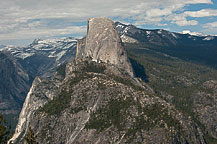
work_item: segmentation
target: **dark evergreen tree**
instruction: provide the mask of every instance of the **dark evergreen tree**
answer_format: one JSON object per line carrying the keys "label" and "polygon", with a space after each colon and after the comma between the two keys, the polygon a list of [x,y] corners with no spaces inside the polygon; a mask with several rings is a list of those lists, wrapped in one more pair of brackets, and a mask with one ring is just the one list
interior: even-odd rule
{"label": "dark evergreen tree", "polygon": [[12,135],[11,131],[11,127],[7,125],[7,121],[5,119],[4,121],[3,115],[0,115],[0,144],[6,144],[9,139],[10,139]]}
{"label": "dark evergreen tree", "polygon": [[29,127],[27,132],[24,138],[25,142],[28,144],[37,144],[36,137],[32,129],[30,128],[32,127]]}

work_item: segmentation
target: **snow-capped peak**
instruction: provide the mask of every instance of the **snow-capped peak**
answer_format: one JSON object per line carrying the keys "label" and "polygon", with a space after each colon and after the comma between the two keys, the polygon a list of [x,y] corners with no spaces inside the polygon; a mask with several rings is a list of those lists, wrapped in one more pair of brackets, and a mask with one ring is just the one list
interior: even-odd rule
{"label": "snow-capped peak", "polygon": [[180,34],[189,34],[193,36],[208,36],[202,33],[196,32],[192,32],[188,30],[183,30],[185,31],[180,32]]}
{"label": "snow-capped peak", "polygon": [[157,31],[158,34],[162,34],[162,31],[164,30],[161,29]]}
{"label": "snow-capped peak", "polygon": [[61,59],[67,52],[73,49],[76,49],[77,41],[75,38],[67,38],[63,37],[65,38],[45,39],[47,40],[36,39],[29,45],[25,47],[20,47],[8,46],[1,48],[0,49],[1,50],[3,50],[10,51],[15,57],[25,59],[32,56],[36,54],[40,54],[45,56],[55,58],[56,60],[57,61]]}
{"label": "snow-capped peak", "polygon": [[120,23],[115,27],[119,28],[117,27],[123,28],[126,26]]}

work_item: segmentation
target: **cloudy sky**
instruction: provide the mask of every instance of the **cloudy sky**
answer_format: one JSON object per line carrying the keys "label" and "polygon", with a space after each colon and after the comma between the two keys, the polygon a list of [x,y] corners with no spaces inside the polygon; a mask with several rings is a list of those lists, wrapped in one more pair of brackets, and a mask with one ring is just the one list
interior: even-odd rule
{"label": "cloudy sky", "polygon": [[85,35],[86,29],[87,19],[91,17],[107,17],[120,22],[133,24],[141,28],[148,29],[164,29],[176,32],[187,30],[204,33],[204,34],[217,35],[217,0],[106,0],[33,0],[0,0],[0,44],[11,45],[28,45],[33,39],[38,38],[43,39],[68,36],[81,37]]}

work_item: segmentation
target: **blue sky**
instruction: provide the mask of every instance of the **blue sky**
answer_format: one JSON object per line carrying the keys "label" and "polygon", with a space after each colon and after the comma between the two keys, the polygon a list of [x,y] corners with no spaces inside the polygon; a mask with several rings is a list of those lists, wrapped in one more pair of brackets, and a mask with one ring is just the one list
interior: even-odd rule
{"label": "blue sky", "polygon": [[9,45],[26,45],[32,42],[34,39],[39,38],[43,39],[61,37],[66,37],[71,36],[79,38],[84,36],[86,32],[87,19],[91,17],[105,17],[128,24],[129,23],[133,24],[141,28],[148,29],[164,29],[175,32],[180,32],[184,30],[188,30],[212,35],[217,35],[217,0],[135,0],[131,1],[127,0],[111,0],[107,1],[99,0],[35,0],[9,0],[5,1],[1,0],[0,3],[0,44]]}

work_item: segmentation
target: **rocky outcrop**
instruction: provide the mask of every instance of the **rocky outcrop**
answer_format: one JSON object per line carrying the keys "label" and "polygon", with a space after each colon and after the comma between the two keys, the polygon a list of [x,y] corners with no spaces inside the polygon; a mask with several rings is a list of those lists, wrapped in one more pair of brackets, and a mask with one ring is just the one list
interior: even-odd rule
{"label": "rocky outcrop", "polygon": [[[22,138],[25,134],[28,127],[31,127],[35,133],[37,142],[42,143],[63,143],[67,144],[78,143],[163,143],[184,143],[188,142],[195,143],[199,143],[203,141],[194,134],[199,132],[193,125],[192,121],[188,118],[185,118],[183,114],[177,111],[173,106],[161,99],[155,96],[153,92],[145,88],[142,88],[133,84],[133,79],[121,71],[117,68],[105,63],[98,63],[91,61],[83,61],[75,63],[73,62],[68,63],[66,69],[66,75],[64,80],[58,80],[56,73],[51,79],[45,80],[36,80],[34,85],[29,93],[20,116],[19,122],[13,139],[21,138],[19,143],[23,143]],[[119,76],[113,74],[113,70],[119,71]],[[54,86],[59,83],[59,86]]]}
{"label": "rocky outcrop", "polygon": [[27,95],[27,96],[23,105],[22,111],[20,113],[18,124],[17,124],[15,132],[11,140],[16,142],[16,139],[23,139],[23,138],[27,131],[29,124],[34,118],[34,114],[36,110],[37,110],[50,100],[52,100],[56,95],[60,84],[62,79],[60,79],[60,76],[55,76],[55,80],[50,78],[49,85],[46,84],[47,80],[45,79],[41,79],[37,77],[34,81],[31,88]]}
{"label": "rocky outcrop", "polygon": [[[90,57],[94,61],[99,61],[112,64],[117,66],[118,67],[123,69],[131,76],[133,76],[133,71],[130,62],[128,61],[127,54],[124,48],[123,48],[121,40],[118,34],[113,21],[109,19],[105,18],[90,18],[88,21],[88,25],[87,34],[86,38],[82,40],[79,41],[77,55],[78,56],[82,58]],[[85,47],[84,45],[84,41],[85,39]],[[81,49],[82,52],[80,52]],[[82,54],[84,51],[83,55]]]}
{"label": "rocky outcrop", "polygon": [[133,77],[133,71],[119,37],[112,21],[104,18],[91,18],[88,23],[88,32],[86,37],[78,42],[77,56],[76,60],[68,63],[59,70],[52,76],[46,79],[37,78],[34,83],[27,97],[22,110],[16,130],[15,134],[11,140],[15,142],[23,143],[23,137],[26,133],[29,126],[35,132],[37,143],[63,143],[67,144],[78,143],[167,143],[203,143],[203,136],[202,132],[198,138],[199,129],[195,128],[193,121],[174,108],[174,106],[156,96],[152,89],[143,82]]}
{"label": "rocky outcrop", "polygon": [[[29,90],[35,77],[38,76],[44,75],[44,77],[49,76],[56,70],[56,67],[71,60],[75,58],[75,54],[77,41],[73,38],[59,38],[55,39],[50,39],[44,40],[36,39],[33,43],[29,45],[24,47],[6,46],[0,46],[0,113],[6,115],[10,114],[9,122],[14,119],[17,120],[17,116],[22,108],[22,106]],[[12,118],[11,114],[15,115]]]}
{"label": "rocky outcrop", "polygon": [[86,37],[85,37],[81,39],[78,39],[77,42],[76,55],[77,60],[78,59],[82,59],[86,56],[84,56],[85,52],[84,53],[86,41]]}
{"label": "rocky outcrop", "polygon": [[204,125],[205,131],[209,134],[214,138],[217,139],[217,116],[216,118],[217,112],[217,81],[215,80],[210,80],[205,82],[204,82],[200,89],[193,95],[194,111],[197,115],[199,121]]}

